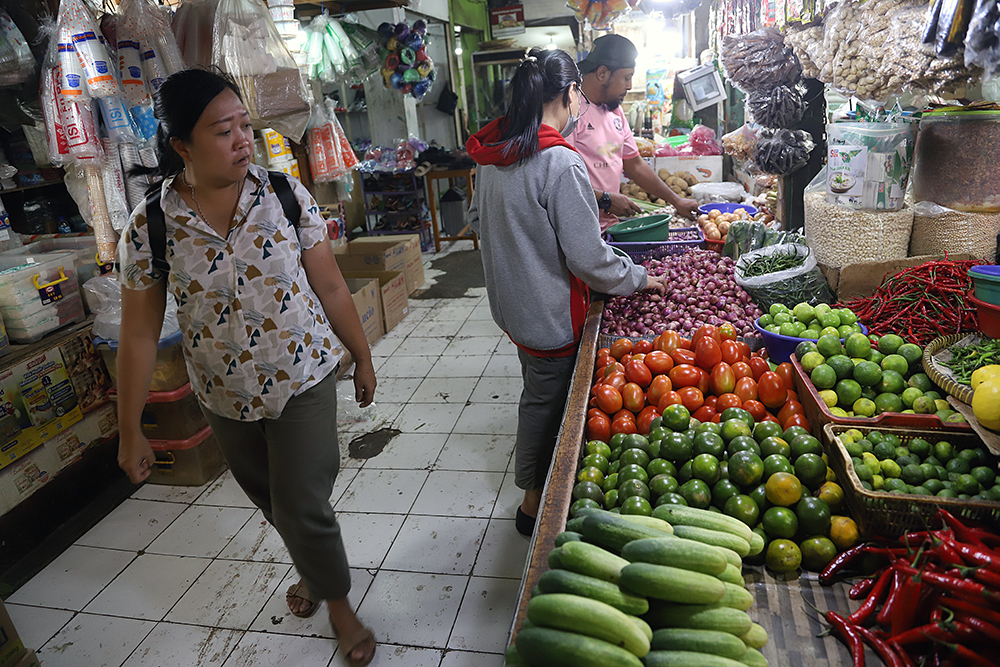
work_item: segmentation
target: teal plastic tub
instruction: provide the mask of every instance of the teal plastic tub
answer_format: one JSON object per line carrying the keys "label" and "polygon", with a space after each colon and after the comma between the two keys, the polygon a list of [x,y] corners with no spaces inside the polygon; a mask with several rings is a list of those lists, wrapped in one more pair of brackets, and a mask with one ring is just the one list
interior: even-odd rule
{"label": "teal plastic tub", "polygon": [[972,280],[975,288],[975,294],[976,298],[990,305],[1000,306],[1000,266],[996,265],[983,265],[973,267],[969,269],[968,274]]}
{"label": "teal plastic tub", "polygon": [[670,229],[670,223],[673,217],[669,213],[660,215],[642,216],[625,220],[609,228],[608,232],[614,241],[621,242],[654,242],[667,240]]}

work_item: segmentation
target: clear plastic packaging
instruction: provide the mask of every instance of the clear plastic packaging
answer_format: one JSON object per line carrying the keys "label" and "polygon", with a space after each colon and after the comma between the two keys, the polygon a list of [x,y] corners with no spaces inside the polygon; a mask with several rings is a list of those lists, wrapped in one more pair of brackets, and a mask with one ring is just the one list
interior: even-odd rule
{"label": "clear plastic packaging", "polygon": [[746,161],[751,159],[756,147],[758,140],[757,135],[745,124],[722,137],[722,143],[726,154],[731,156],[735,159],[741,161]]}
{"label": "clear plastic packaging", "polygon": [[[96,240],[92,235],[69,236],[54,235],[40,238],[34,236],[31,242],[19,248],[11,250],[6,254],[27,255],[41,255],[54,252],[64,252],[73,255],[73,263],[78,284],[83,285],[92,278],[100,274],[102,266],[97,258],[97,249]],[[90,313],[89,302],[84,298],[85,311]],[[111,265],[104,265],[109,270]]]}
{"label": "clear plastic packaging", "polygon": [[[90,310],[96,314],[93,333],[103,339],[116,342],[120,337],[121,315],[121,286],[117,277],[113,275],[100,275],[89,280],[82,286]],[[166,339],[180,330],[177,318],[177,304],[173,295],[168,292],[165,312],[160,334],[160,340]]]}
{"label": "clear plastic packaging", "polygon": [[57,252],[37,255],[0,254],[0,312],[12,343],[31,343],[39,340],[46,334],[65,325],[84,320],[84,310],[77,282],[74,258],[70,253]]}
{"label": "clear plastic packaging", "polygon": [[[833,303],[835,298],[826,279],[817,266],[817,260],[808,246],[793,243],[769,246],[742,255],[737,262],[734,277],[737,284],[750,294],[754,301],[761,309],[766,310],[775,303],[790,304],[805,302],[814,305],[821,303]],[[743,272],[755,259],[776,254],[781,255],[797,255],[805,258],[803,263],[798,267],[764,275],[749,277],[743,276]]]}
{"label": "clear plastic packaging", "polygon": [[697,183],[691,186],[691,197],[701,204],[718,203],[728,202],[737,203],[742,202],[745,198],[747,194],[742,184],[731,182],[706,182],[704,183]]}
{"label": "clear plastic packaging", "polygon": [[[121,95],[121,90],[114,73],[113,65],[103,40],[98,38],[99,32],[96,20],[89,7],[81,0],[61,0],[59,7],[60,42],[65,43],[67,35],[72,44],[82,68],[88,92],[93,97],[102,97],[112,95]],[[61,60],[65,68],[67,58]]]}
{"label": "clear plastic packaging", "polygon": [[802,87],[782,85],[774,88],[769,91],[758,91],[748,94],[746,101],[746,108],[755,122],[759,125],[770,128],[782,128],[791,129],[803,119],[806,108]]}
{"label": "clear plastic packaging", "polygon": [[265,5],[251,0],[220,0],[214,19],[212,58],[213,63],[235,78],[240,87],[252,121],[260,127],[269,127],[297,142],[301,140],[309,120],[309,98],[301,75],[289,50],[279,33]]}
{"label": "clear plastic packaging", "polygon": [[983,68],[988,79],[1000,74],[1000,5],[994,0],[976,0],[965,41],[964,63],[967,67],[976,66]]}
{"label": "clear plastic packaging", "polygon": [[743,91],[767,90],[780,85],[794,85],[801,80],[802,68],[792,48],[784,43],[784,38],[780,32],[772,28],[764,28],[747,34],[726,36],[723,41],[721,59],[727,78]]}
{"label": "clear plastic packaging", "polygon": [[36,63],[25,38],[8,13],[0,8],[0,34],[13,53],[13,59],[0,62],[0,85],[6,86],[18,84],[28,79],[35,73]]}
{"label": "clear plastic packaging", "polygon": [[808,162],[810,153],[815,146],[810,134],[803,130],[792,130],[784,129],[774,130],[766,129],[761,132],[761,137],[754,152],[753,161],[763,172],[778,175],[784,175],[792,173],[805,166]]}
{"label": "clear plastic packaging", "polygon": [[849,208],[862,209],[899,210],[903,207],[910,173],[911,158],[913,151],[913,125],[909,123],[836,123],[827,126],[828,152],[828,202]]}
{"label": "clear plastic packaging", "polygon": [[215,0],[184,0],[178,7],[172,23],[172,29],[177,41],[184,62],[191,67],[205,67],[212,64],[212,34],[215,18],[215,14],[219,3]]}

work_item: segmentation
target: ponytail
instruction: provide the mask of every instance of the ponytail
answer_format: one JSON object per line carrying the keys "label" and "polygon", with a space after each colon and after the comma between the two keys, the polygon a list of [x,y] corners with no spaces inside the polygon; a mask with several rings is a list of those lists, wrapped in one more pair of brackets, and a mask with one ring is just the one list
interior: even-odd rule
{"label": "ponytail", "polygon": [[541,125],[544,105],[561,96],[565,103],[569,103],[569,88],[574,82],[579,84],[581,80],[578,68],[572,58],[563,50],[546,50],[535,48],[530,50],[517,69],[510,83],[510,101],[503,121],[500,142],[504,156],[524,160],[538,151],[538,133]]}
{"label": "ponytail", "polygon": [[184,161],[171,145],[171,139],[175,137],[183,141],[189,141],[194,128],[205,109],[216,97],[227,89],[231,90],[242,100],[240,90],[233,80],[218,68],[183,70],[171,75],[164,80],[154,97],[154,114],[158,121],[155,150],[158,163],[155,167],[135,166],[129,173],[134,176],[151,176],[155,184],[168,177],[178,175],[184,168]]}

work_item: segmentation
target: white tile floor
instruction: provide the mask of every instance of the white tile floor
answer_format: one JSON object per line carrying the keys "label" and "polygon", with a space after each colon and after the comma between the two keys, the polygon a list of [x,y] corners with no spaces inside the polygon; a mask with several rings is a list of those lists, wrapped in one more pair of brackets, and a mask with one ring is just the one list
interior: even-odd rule
{"label": "white tile floor", "polygon": [[[515,531],[513,517],[521,495],[513,482],[512,454],[521,381],[516,350],[492,321],[483,288],[458,299],[410,300],[411,313],[373,348],[379,382],[377,420],[363,424],[342,424],[341,445],[344,458],[331,501],[338,512],[352,569],[351,601],[380,644],[374,665],[386,667],[500,667],[527,553],[528,540]],[[146,485],[5,602],[27,645],[36,649],[45,667],[342,667],[324,612],[304,621],[289,615],[283,593],[298,578],[280,539],[227,473],[201,488]],[[403,431],[377,456],[368,460],[347,459],[347,444],[376,425],[392,426]],[[441,252],[468,249],[464,242]]]}

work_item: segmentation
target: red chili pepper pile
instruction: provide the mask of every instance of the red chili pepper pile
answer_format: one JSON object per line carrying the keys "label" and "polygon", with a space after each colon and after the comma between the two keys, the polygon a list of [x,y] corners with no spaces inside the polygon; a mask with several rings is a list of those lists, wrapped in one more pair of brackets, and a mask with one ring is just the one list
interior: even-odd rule
{"label": "red chili pepper pile", "polygon": [[984,263],[978,260],[966,261],[939,260],[926,263],[905,269],[886,279],[873,295],[844,303],[844,307],[851,309],[868,328],[871,334],[880,335],[895,333],[914,343],[923,346],[940,336],[978,330],[975,308],[966,302],[966,296],[972,288],[972,283],[967,274],[968,268]]}
{"label": "red chili pepper pile", "polygon": [[987,530],[968,526],[946,511],[940,509],[937,516],[944,526],[939,530],[910,533],[899,538],[902,548],[870,544],[860,545],[840,554],[820,575],[821,584],[830,585],[853,563],[870,554],[886,558],[889,564],[871,576],[856,583],[850,590],[851,599],[865,599],[860,608],[846,617],[832,611],[824,614],[834,633],[846,643],[851,652],[854,667],[864,667],[864,644],[870,646],[889,667],[913,667],[918,665],[986,667],[1000,664],[1000,549],[1000,538]]}

